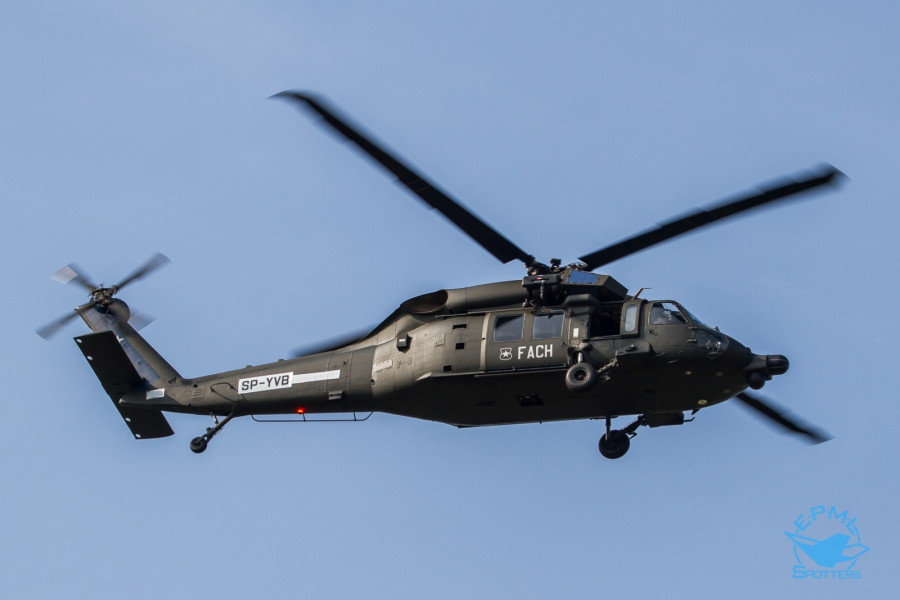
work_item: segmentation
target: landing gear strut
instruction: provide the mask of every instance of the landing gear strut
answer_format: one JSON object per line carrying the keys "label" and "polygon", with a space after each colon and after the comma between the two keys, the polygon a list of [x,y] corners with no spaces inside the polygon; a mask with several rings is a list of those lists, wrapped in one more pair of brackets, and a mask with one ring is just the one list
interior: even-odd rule
{"label": "landing gear strut", "polygon": [[206,429],[206,433],[200,436],[193,438],[190,443],[190,447],[191,451],[198,454],[204,452],[207,448],[209,442],[215,435],[219,433],[224,426],[235,416],[233,412],[228,415],[220,422],[214,413],[212,416],[215,423],[214,427]]}
{"label": "landing gear strut", "polygon": [[606,417],[606,432],[600,439],[598,444],[600,453],[606,458],[611,459],[615,459],[620,458],[626,454],[630,447],[630,439],[636,435],[636,431],[639,426],[646,424],[644,417],[640,416],[632,423],[623,429],[619,430],[611,430],[611,417]]}

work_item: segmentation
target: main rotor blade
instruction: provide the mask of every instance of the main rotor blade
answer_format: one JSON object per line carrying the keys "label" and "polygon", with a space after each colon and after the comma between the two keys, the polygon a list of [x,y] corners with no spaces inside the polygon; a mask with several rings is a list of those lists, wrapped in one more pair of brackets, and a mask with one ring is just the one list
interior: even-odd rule
{"label": "main rotor blade", "polygon": [[802,173],[798,179],[788,179],[789,183],[772,188],[759,187],[757,192],[752,193],[735,198],[730,198],[707,209],[698,209],[682,217],[662,223],[657,227],[582,257],[580,259],[591,270],[640,251],[654,245],[725,218],[825,185],[837,182],[843,175],[839,170],[830,165],[824,165],[815,170]]}
{"label": "main rotor blade", "polygon": [[114,287],[118,290],[134,281],[144,277],[153,271],[170,262],[170,259],[161,253],[156,253],[147,260],[144,264],[129,275]]}
{"label": "main rotor blade", "polygon": [[778,410],[761,399],[753,396],[745,392],[741,392],[735,396],[735,398],[789,431],[806,436],[811,443],[816,444],[822,443],[832,439],[828,435],[813,427],[808,425],[801,424],[797,419],[788,417],[785,413]]}
{"label": "main rotor blade", "polygon": [[430,206],[440,212],[460,229],[504,264],[517,259],[529,266],[533,263],[534,257],[525,252],[427,179],[371,138],[363,134],[360,129],[350,124],[347,119],[325,105],[324,101],[304,92],[286,91],[273,96],[273,98],[283,98],[295,101],[315,112],[338,133],[353,143],[398,178],[399,182]]}
{"label": "main rotor blade", "polygon": [[329,339],[311,343],[297,348],[291,352],[291,358],[297,358],[337,350],[349,345],[362,339],[368,334],[372,332],[372,328],[368,328],[347,332]]}

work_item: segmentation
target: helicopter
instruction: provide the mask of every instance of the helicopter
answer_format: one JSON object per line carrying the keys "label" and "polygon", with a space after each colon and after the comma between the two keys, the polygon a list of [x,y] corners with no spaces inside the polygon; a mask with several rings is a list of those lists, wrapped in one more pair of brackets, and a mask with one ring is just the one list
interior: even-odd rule
{"label": "helicopter", "polygon": [[[527,270],[523,279],[434,291],[407,300],[372,330],[288,359],[194,378],[183,378],[137,331],[148,319],[132,311],[116,293],[170,261],[158,253],[114,286],[97,285],[73,263],[58,271],[52,279],[81,286],[90,300],[36,331],[46,339],[79,316],[93,332],[73,338],[135,438],[150,439],[173,435],[164,412],[211,416],[214,424],[189,442],[191,451],[200,454],[234,417],[250,416],[255,420],[362,421],[379,412],[467,427],[591,419],[606,422],[597,447],[604,458],[617,459],[626,454],[639,428],[682,425],[707,408],[733,398],[788,431],[816,444],[830,439],[825,433],[752,393],[789,369],[787,356],[757,354],[716,327],[710,327],[674,299],[642,299],[643,288],[633,295],[612,276],[593,272],[617,260],[718,221],[765,206],[775,205],[839,182],[844,175],[833,166],[825,164],[694,211],[586,255],[570,265],[554,258],[545,264],[528,254],[317,95],[297,90],[274,95],[317,117],[330,131],[349,142],[502,263],[521,262]],[[611,422],[618,417],[634,417],[628,425],[614,429]]]}

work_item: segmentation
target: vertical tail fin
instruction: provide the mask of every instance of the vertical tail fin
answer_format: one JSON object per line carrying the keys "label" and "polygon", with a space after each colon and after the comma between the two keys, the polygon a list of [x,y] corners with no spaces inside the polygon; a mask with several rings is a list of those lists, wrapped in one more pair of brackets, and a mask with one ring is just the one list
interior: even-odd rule
{"label": "vertical tail fin", "polygon": [[137,408],[132,405],[125,406],[122,402],[130,397],[139,400],[146,400],[153,392],[145,379],[139,374],[115,332],[107,330],[96,333],[75,337],[76,342],[135,438],[144,439],[164,437],[172,435],[173,431],[160,410],[152,407]]}
{"label": "vertical tail fin", "polygon": [[114,298],[109,304],[89,309],[81,313],[82,318],[95,333],[76,337],[76,341],[109,396],[134,436],[139,439],[157,438],[172,435],[173,431],[160,409],[167,407],[178,407],[179,403],[166,393],[166,386],[171,391],[184,383],[183,377],[127,322],[130,314],[126,303]]}

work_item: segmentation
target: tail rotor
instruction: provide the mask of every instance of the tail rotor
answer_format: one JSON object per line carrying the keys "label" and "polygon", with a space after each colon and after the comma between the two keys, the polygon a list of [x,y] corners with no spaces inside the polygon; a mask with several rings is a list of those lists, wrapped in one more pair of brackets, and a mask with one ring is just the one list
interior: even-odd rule
{"label": "tail rotor", "polygon": [[123,302],[115,300],[115,296],[123,287],[143,278],[171,261],[166,256],[160,253],[155,253],[142,265],[115,285],[108,287],[95,284],[89,276],[79,267],[74,262],[64,267],[51,276],[53,280],[64,284],[73,283],[78,285],[87,290],[91,299],[86,303],[76,307],[72,312],[50,322],[36,330],[37,334],[45,339],[50,339],[70,321],[91,309],[106,310],[125,313],[116,316],[123,320],[130,320],[134,329],[140,329],[153,321],[153,317],[127,310]]}

